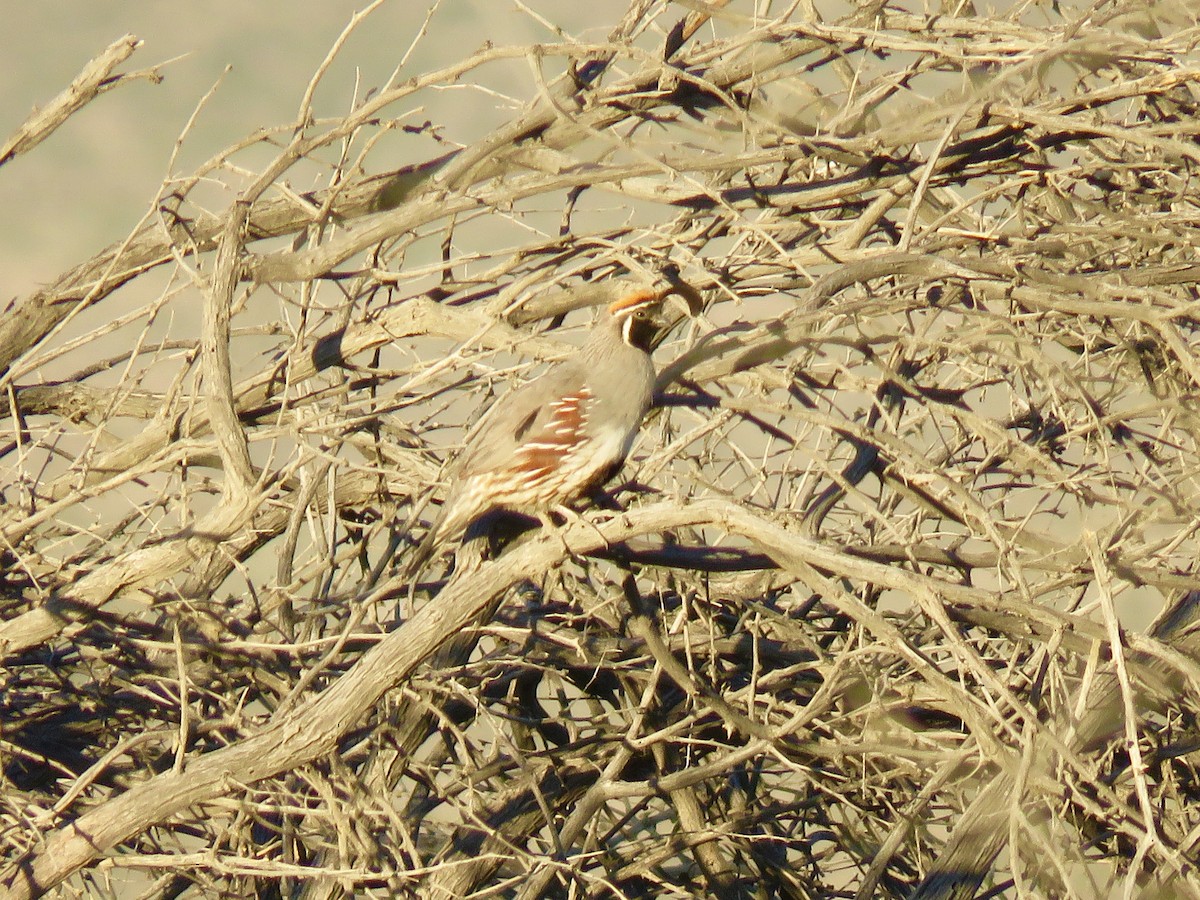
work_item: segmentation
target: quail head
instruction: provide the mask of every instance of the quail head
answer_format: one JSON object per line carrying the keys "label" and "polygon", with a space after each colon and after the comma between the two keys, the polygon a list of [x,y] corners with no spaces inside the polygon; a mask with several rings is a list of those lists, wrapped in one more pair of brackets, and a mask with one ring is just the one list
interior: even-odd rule
{"label": "quail head", "polygon": [[552,366],[545,374],[504,394],[468,433],[463,448],[444,472],[449,491],[439,513],[405,567],[412,574],[443,545],[484,514],[499,508],[546,518],[547,513],[581,497],[608,480],[619,469],[629,451],[652,398],[655,374],[650,354],[664,324],[657,316],[666,297],[680,291],[692,305],[692,296],[673,287],[662,290],[641,290],[610,304],[601,315],[588,341],[578,352]]}

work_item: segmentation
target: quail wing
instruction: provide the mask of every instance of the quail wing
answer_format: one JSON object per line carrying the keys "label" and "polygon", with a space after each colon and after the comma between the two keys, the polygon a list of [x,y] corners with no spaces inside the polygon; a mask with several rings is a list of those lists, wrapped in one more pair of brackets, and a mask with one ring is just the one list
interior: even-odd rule
{"label": "quail wing", "polygon": [[447,476],[451,483],[471,474],[497,470],[510,466],[521,449],[531,444],[546,445],[562,441],[563,400],[589,390],[584,366],[569,358],[542,375],[501,397],[471,429],[466,437],[463,450],[453,464]]}

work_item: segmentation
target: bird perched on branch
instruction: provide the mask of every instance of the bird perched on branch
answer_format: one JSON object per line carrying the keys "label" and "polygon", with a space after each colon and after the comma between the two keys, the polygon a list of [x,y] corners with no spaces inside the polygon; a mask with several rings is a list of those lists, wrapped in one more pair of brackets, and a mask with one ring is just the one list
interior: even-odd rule
{"label": "bird perched on branch", "polygon": [[535,515],[547,523],[550,513],[596,489],[616,473],[628,453],[651,401],[656,376],[650,354],[671,325],[661,317],[665,300],[674,293],[686,300],[691,315],[699,311],[700,297],[695,290],[679,282],[665,289],[636,291],[609,305],[601,314],[587,343],[576,353],[552,366],[545,374],[504,394],[469,432],[462,450],[444,472],[449,491],[442,507],[405,566],[408,575],[416,575],[432,555],[485,513],[500,509]]}

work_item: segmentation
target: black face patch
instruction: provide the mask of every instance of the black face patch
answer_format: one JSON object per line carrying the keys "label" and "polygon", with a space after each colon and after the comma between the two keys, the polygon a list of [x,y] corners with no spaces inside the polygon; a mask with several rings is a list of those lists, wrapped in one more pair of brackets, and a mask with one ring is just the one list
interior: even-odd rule
{"label": "black face patch", "polygon": [[648,353],[651,351],[658,331],[658,323],[646,309],[633,311],[625,320],[622,325],[623,338],[627,344]]}

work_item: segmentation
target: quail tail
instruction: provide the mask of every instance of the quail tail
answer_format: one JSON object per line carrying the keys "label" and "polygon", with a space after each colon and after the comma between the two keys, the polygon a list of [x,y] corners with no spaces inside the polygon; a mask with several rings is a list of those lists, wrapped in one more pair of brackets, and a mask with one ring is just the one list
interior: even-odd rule
{"label": "quail tail", "polygon": [[402,571],[402,576],[406,581],[410,580],[414,581],[419,578],[437,549],[441,532],[441,517],[439,516],[432,522],[421,540],[412,550],[405,561]]}

